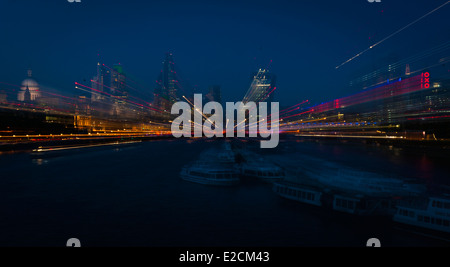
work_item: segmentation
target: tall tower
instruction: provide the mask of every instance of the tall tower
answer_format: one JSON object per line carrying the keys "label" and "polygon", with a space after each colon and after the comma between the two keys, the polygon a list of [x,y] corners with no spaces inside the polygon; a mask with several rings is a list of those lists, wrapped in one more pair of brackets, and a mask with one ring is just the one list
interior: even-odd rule
{"label": "tall tower", "polygon": [[410,69],[410,68],[409,64],[406,64],[405,71],[405,75],[408,76],[411,74]]}
{"label": "tall tower", "polygon": [[128,93],[126,87],[126,76],[123,70],[123,68],[121,64],[114,64],[113,68],[111,72],[111,94],[119,98],[126,99],[128,95]]}
{"label": "tall tower", "polygon": [[94,89],[92,93],[91,100],[94,101],[101,101],[105,99],[104,95],[101,93],[106,91],[106,88],[110,87],[110,82],[111,78],[110,77],[111,73],[110,72],[104,65],[99,62],[97,64],[97,76],[93,77],[92,81],[91,82],[91,87]]}
{"label": "tall tower", "polygon": [[175,65],[172,53],[166,53],[165,59],[163,62],[163,68],[157,80],[157,85],[154,91],[154,105],[160,109],[170,111],[172,104],[179,100],[179,90],[180,88],[179,81],[176,74]]}
{"label": "tall tower", "polygon": [[244,97],[243,102],[245,103],[253,101],[257,104],[260,102],[269,102],[273,100],[273,90],[275,89],[276,77],[275,75],[271,74],[268,70],[264,69],[260,69],[254,76],[251,84],[249,89]]}
{"label": "tall tower", "polygon": [[111,115],[122,115],[125,110],[126,99],[128,98],[128,94],[126,86],[126,76],[124,72],[121,63],[117,64],[114,64],[111,70],[111,79],[110,94],[113,96],[112,101],[112,106]]}

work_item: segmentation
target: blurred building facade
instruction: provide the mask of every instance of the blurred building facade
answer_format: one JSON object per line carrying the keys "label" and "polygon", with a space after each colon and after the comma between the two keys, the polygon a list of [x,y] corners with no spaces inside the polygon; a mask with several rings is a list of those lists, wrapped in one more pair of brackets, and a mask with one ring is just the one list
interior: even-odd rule
{"label": "blurred building facade", "polygon": [[154,91],[154,99],[153,106],[161,110],[170,112],[172,104],[179,100],[180,82],[178,78],[176,73],[175,66],[172,53],[166,53],[165,59],[163,62],[163,67],[157,79],[156,83],[156,87]]}
{"label": "blurred building facade", "polygon": [[20,91],[18,92],[17,99],[18,101],[25,102],[36,101],[41,95],[39,84],[32,78],[32,71],[28,69],[28,76],[21,84]]}

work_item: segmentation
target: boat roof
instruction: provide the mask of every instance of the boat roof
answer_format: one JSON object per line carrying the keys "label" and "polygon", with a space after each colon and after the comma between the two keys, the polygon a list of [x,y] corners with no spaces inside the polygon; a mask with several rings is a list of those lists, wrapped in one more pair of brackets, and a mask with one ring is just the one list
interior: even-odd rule
{"label": "boat roof", "polygon": [[278,166],[269,162],[248,162],[243,164],[242,163],[242,167],[246,169],[267,170],[272,171],[280,171],[283,169]]}
{"label": "boat roof", "polygon": [[185,166],[185,168],[187,168],[191,170],[194,170],[202,172],[218,172],[216,171],[231,173],[236,173],[239,171],[237,170],[220,164],[216,164],[207,162],[198,162]]}

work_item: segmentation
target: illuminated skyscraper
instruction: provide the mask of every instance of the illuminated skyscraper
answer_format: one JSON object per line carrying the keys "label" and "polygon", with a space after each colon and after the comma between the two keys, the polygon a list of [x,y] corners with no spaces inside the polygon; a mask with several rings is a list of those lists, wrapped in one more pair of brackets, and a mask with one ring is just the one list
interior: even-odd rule
{"label": "illuminated skyscraper", "polygon": [[263,102],[269,102],[273,101],[274,91],[275,90],[276,76],[272,74],[267,70],[263,69],[259,69],[256,75],[254,75],[252,82],[243,100],[244,104],[245,103],[252,101],[256,103]]}
{"label": "illuminated skyscraper", "polygon": [[111,72],[111,87],[110,85],[112,95],[118,98],[125,99],[127,98],[128,94],[126,86],[126,76],[123,70],[123,68],[121,64],[115,64],[112,71]]}
{"label": "illuminated skyscraper", "polygon": [[165,59],[163,63],[163,68],[157,80],[157,85],[154,91],[154,106],[164,110],[170,111],[172,104],[179,100],[178,96],[180,87],[179,86],[179,81],[176,74],[175,68],[175,64],[173,60],[173,55],[170,53],[166,53]]}
{"label": "illuminated skyscraper", "polygon": [[125,109],[126,100],[128,97],[126,82],[126,76],[124,72],[121,63],[114,65],[111,71],[111,79],[110,94],[112,95],[112,99],[111,99],[113,103],[112,108],[112,115],[118,115],[122,114]]}
{"label": "illuminated skyscraper", "polygon": [[92,95],[91,99],[93,102],[97,101],[101,101],[105,99],[103,92],[106,92],[108,87],[110,87],[111,75],[109,69],[99,62],[97,65],[97,76],[93,77],[92,81],[91,82],[91,86],[94,90],[92,91]]}

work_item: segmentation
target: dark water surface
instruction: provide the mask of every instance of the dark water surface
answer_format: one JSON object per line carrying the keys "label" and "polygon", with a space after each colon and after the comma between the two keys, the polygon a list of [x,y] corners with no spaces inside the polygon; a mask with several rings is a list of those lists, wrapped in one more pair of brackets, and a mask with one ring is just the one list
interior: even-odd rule
{"label": "dark water surface", "polygon": [[[65,246],[67,239],[74,237],[80,239],[83,246],[364,246],[368,238],[377,237],[384,246],[448,246],[450,243],[401,230],[389,221],[356,217],[326,211],[322,209],[283,199],[274,194],[268,184],[246,183],[230,188],[206,186],[185,181],[178,176],[182,166],[196,158],[203,150],[217,145],[218,141],[159,140],[130,145],[97,148],[71,152],[53,156],[34,156],[27,154],[0,155],[0,246]],[[297,141],[282,142],[274,151],[258,151],[264,154],[279,153],[293,156],[297,153],[309,154],[370,170],[395,173],[423,180],[427,183],[448,183],[448,155],[418,149],[358,144],[346,144],[335,141]]]}

